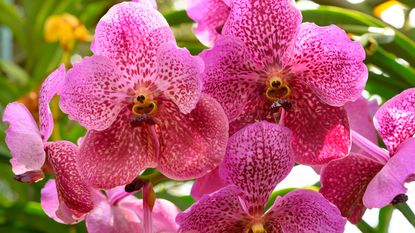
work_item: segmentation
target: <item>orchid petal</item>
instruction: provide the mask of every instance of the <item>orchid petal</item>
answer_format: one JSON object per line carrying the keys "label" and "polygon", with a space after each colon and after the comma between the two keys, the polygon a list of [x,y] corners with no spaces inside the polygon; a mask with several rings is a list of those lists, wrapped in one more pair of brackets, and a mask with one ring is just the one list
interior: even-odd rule
{"label": "orchid petal", "polygon": [[40,129],[43,141],[46,142],[52,133],[54,124],[52,114],[50,109],[49,104],[55,94],[59,93],[63,85],[65,78],[65,66],[62,64],[61,66],[49,75],[45,81],[44,81],[40,90],[39,103],[39,119]]}
{"label": "orchid petal", "polygon": [[158,120],[160,120],[160,154],[157,167],[161,173],[172,179],[192,179],[200,177],[204,175],[218,166],[222,160],[226,150],[226,145],[228,138],[228,122],[226,116],[221,107],[214,99],[206,95],[202,95],[200,100],[192,112],[186,115],[180,112],[178,108],[171,102],[167,101],[160,105],[158,116]]}
{"label": "orchid petal", "polygon": [[45,154],[42,139],[36,123],[31,114],[24,105],[14,102],[7,105],[3,115],[3,122],[8,123],[9,127],[6,131],[6,136],[5,140],[12,157],[11,161],[13,173],[17,175],[32,171],[40,171],[45,161]]}
{"label": "orchid petal", "polygon": [[123,78],[118,68],[107,58],[100,56],[85,57],[82,61],[74,64],[73,68],[68,71],[65,84],[61,91],[60,106],[63,112],[67,113],[71,119],[75,120],[88,129],[103,130],[107,128],[114,122],[122,108],[126,105],[125,103],[128,97],[127,90],[133,86],[129,81]]}
{"label": "orchid petal", "polygon": [[139,4],[132,2],[124,2],[115,5],[101,18],[96,27],[93,45],[91,48],[95,55],[101,55],[106,57],[113,61],[120,69],[123,74],[125,79],[135,82],[141,79],[149,78],[156,74],[156,56],[159,46],[174,39],[172,32],[163,16],[156,10],[146,4]]}
{"label": "orchid petal", "polygon": [[250,215],[261,214],[270,194],[278,183],[287,176],[294,165],[293,154],[291,147],[291,134],[290,130],[282,126],[273,123],[263,122],[259,122],[246,127],[234,134],[229,140],[227,151],[223,162],[220,168],[221,177],[229,183],[237,186],[243,193],[241,196],[247,206]]}
{"label": "orchid petal", "polygon": [[191,55],[187,49],[179,48],[177,46],[173,41],[160,46],[157,57],[158,75],[154,81],[159,89],[163,92],[166,97],[176,103],[182,113],[186,114],[191,112],[195,107],[200,98],[202,86],[200,76],[204,68],[204,63],[200,58],[191,56]]}
{"label": "orchid petal", "polygon": [[238,198],[238,188],[234,186],[228,186],[212,194],[203,196],[201,199],[184,212],[179,214],[176,218],[176,221],[180,226],[178,233],[199,232],[207,233],[230,232],[242,232],[249,223],[249,219],[247,215],[244,211]]}
{"label": "orchid petal", "polygon": [[341,159],[332,161],[325,166],[321,174],[321,186],[320,193],[339,208],[343,216],[347,217],[351,223],[355,223],[359,222],[365,210],[362,202],[362,198],[369,183],[378,172],[382,169],[383,165],[378,162],[358,154],[351,153],[350,155]]}
{"label": "orchid petal", "polygon": [[134,127],[130,125],[130,112],[124,109],[113,124],[108,129],[101,131],[89,131],[85,137],[80,148],[80,154],[78,164],[80,172],[86,181],[94,187],[108,189],[127,184],[131,182],[140,172],[146,168],[157,165],[153,162],[154,156],[154,149],[155,145],[146,128],[142,127]]}
{"label": "orchid petal", "polygon": [[325,27],[320,27],[311,23],[303,23],[293,45],[286,54],[283,62],[285,66],[290,66],[296,80],[305,84],[324,102],[333,106],[343,106],[346,102],[356,100],[361,94],[365,86],[368,76],[368,71],[363,61],[365,58],[365,52],[361,45],[357,42],[352,42],[343,30],[333,25]]}
{"label": "orchid petal", "polygon": [[414,135],[415,131],[415,87],[410,89],[406,90],[391,99],[382,105],[380,109],[376,113],[374,119],[374,123],[375,127],[379,133],[389,151],[393,154],[400,144],[410,137]]}
{"label": "orchid petal", "polygon": [[350,131],[346,112],[343,107],[333,107],[323,103],[317,97],[304,87],[298,86],[293,89],[291,94],[292,108],[286,112],[284,123],[289,129],[293,131],[293,146],[295,161],[302,164],[311,165],[322,165],[334,159],[338,159],[347,155],[351,146]]}
{"label": "orchid petal", "polygon": [[194,199],[199,200],[203,195],[212,193],[226,186],[226,184],[221,178],[219,174],[219,169],[217,168],[215,169],[204,176],[197,179],[192,187],[191,194],[191,195]]}
{"label": "orchid petal", "polygon": [[265,228],[269,230],[273,229],[277,232],[304,233],[310,232],[321,233],[329,232],[334,233],[343,233],[346,221],[341,215],[339,210],[332,204],[328,201],[320,194],[311,190],[297,190],[289,193],[283,197],[276,200],[273,206],[266,215],[269,219]]}
{"label": "orchid petal", "polygon": [[216,42],[213,48],[202,53],[201,56],[205,63],[205,70],[203,74],[204,89],[203,92],[209,94],[221,104],[230,122],[232,122],[237,116],[241,114],[242,110],[250,98],[255,95],[259,85],[257,83],[259,78],[254,65],[247,54],[245,45],[237,38],[229,36],[225,37],[220,37]]}
{"label": "orchid petal", "polygon": [[197,23],[196,27],[194,29],[195,34],[202,43],[207,46],[212,46],[215,41],[220,35],[223,27],[229,15],[230,11],[229,6],[222,0],[186,0],[186,10],[189,17]]}
{"label": "orchid petal", "polygon": [[48,143],[45,148],[47,155],[48,161],[52,168],[56,178],[56,183],[60,201],[64,203],[72,211],[77,218],[88,212],[93,208],[93,204],[91,190],[84,182],[77,169],[78,148],[73,143],[65,141],[57,141],[59,142]]}
{"label": "orchid petal", "polygon": [[132,2],[136,2],[144,4],[147,4],[147,6],[150,6],[154,8],[155,9],[157,9],[157,2],[154,0],[131,0]]}
{"label": "orchid petal", "polygon": [[299,29],[300,24],[302,20],[301,14],[299,10],[295,8],[294,1],[288,0],[264,0],[258,1],[248,0],[230,1],[230,15],[222,31],[222,35],[232,35],[241,39],[247,47],[248,52],[257,64],[263,65],[280,61],[281,57],[291,43]]}
{"label": "orchid petal", "polygon": [[372,180],[369,184],[364,195],[363,200],[364,205],[369,208],[381,208],[391,203],[395,196],[402,194],[405,194],[407,190],[404,186],[404,183],[408,181],[408,178],[415,174],[415,138],[408,139],[398,147],[395,154]]}

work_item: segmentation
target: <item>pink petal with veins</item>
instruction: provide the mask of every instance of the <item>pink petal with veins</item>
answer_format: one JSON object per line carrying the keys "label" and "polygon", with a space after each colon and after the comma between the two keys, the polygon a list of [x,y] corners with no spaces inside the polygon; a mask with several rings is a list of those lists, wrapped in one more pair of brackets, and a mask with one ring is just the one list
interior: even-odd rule
{"label": "pink petal with veins", "polygon": [[212,194],[203,196],[201,199],[184,212],[179,214],[176,218],[176,221],[180,226],[178,233],[200,232],[207,233],[230,232],[242,232],[249,224],[249,217],[243,210],[238,197],[238,188],[234,186],[228,186]]}
{"label": "pink petal with veins", "polygon": [[94,187],[109,189],[118,186],[128,184],[142,171],[146,168],[156,166],[154,152],[156,146],[146,127],[133,127],[130,122],[131,113],[126,109],[121,111],[116,120],[108,129],[101,131],[96,131],[92,130],[87,133],[80,148],[80,153],[78,163],[79,170],[85,180]]}
{"label": "pink petal with veins", "polygon": [[95,55],[101,55],[106,57],[113,61],[115,65],[119,67],[125,79],[135,82],[149,78],[151,79],[156,73],[157,68],[156,61],[156,56],[159,46],[170,41],[174,41],[173,34],[166,21],[158,11],[146,4],[139,4],[132,2],[124,2],[115,5],[101,18],[97,25],[95,32],[94,41],[91,49]]}
{"label": "pink petal with veins", "polygon": [[186,114],[191,112],[195,107],[201,95],[202,84],[200,78],[204,68],[204,64],[201,58],[191,56],[188,50],[183,48],[178,48],[174,42],[170,42],[160,46],[157,56],[157,60],[158,74],[154,81],[159,90],[163,92],[165,96],[174,102],[179,108],[182,113]]}
{"label": "pink petal with veins", "polygon": [[126,105],[129,96],[128,89],[132,88],[133,84],[122,76],[120,70],[114,65],[112,61],[102,56],[87,57],[77,63],[68,71],[64,86],[60,93],[60,106],[63,112],[67,113],[71,119],[75,120],[88,129],[103,130],[107,128],[114,122],[122,108]]}
{"label": "pink petal with veins", "polygon": [[289,193],[283,197],[277,199],[265,217],[269,219],[265,227],[270,232],[279,232],[302,233],[315,232],[324,233],[328,232],[335,233],[343,233],[346,221],[341,215],[339,210],[332,204],[328,201],[320,194],[311,190],[297,190]]}
{"label": "pink petal with veins", "polygon": [[415,131],[415,87],[410,89],[406,90],[391,99],[382,105],[380,109],[376,113],[374,119],[374,123],[375,127],[379,133],[391,154],[394,154],[399,145],[400,144],[410,137],[414,135]]}
{"label": "pink petal with veins", "polygon": [[277,124],[265,122],[259,122],[246,127],[234,134],[229,140],[226,154],[223,162],[220,168],[220,176],[229,183],[237,186],[242,192],[241,196],[244,200],[250,214],[254,216],[257,214],[262,214],[265,203],[268,201],[269,196],[279,182],[286,177],[294,165],[293,154],[291,147],[291,134],[290,130]]}
{"label": "pink petal with veins", "polygon": [[381,208],[391,203],[395,196],[402,194],[406,194],[407,190],[404,186],[404,182],[409,182],[411,176],[415,175],[415,138],[409,138],[398,147],[394,156],[393,156],[373,179],[369,184],[364,195],[363,200],[364,205],[369,208]]}
{"label": "pink petal with veins", "polygon": [[300,11],[296,9],[292,0],[263,0],[259,1],[249,0],[230,1],[230,15],[222,31],[222,35],[232,35],[241,39],[247,47],[247,51],[256,63],[264,66],[270,63],[275,63],[281,65],[280,59],[285,52],[287,48],[292,42],[299,29],[302,18]]}
{"label": "pink petal with veins", "polygon": [[160,143],[160,154],[158,160],[158,170],[169,178],[182,180],[198,178],[204,175],[218,166],[222,160],[226,150],[226,145],[228,138],[228,122],[226,116],[221,107],[214,99],[206,95],[203,95],[193,111],[186,115],[180,112],[173,102],[167,101],[161,104],[156,117],[160,122],[160,133],[159,137]]}
{"label": "pink petal with veins", "polygon": [[52,99],[54,95],[60,93],[62,87],[65,79],[65,67],[63,64],[57,69],[51,73],[43,83],[40,90],[39,103],[39,119],[40,129],[43,141],[46,142],[52,133],[54,124],[52,114],[50,109],[49,104]]}
{"label": "pink petal with veins", "polygon": [[320,27],[312,23],[303,23],[300,28],[300,32],[296,37],[294,42],[285,55],[283,62],[285,66],[289,66],[297,82],[301,82],[308,86],[323,102],[333,106],[341,106],[350,101],[355,101],[361,94],[365,86],[368,76],[368,71],[363,61],[365,58],[365,52],[361,45],[357,42],[352,42],[346,32],[334,25],[324,27]]}
{"label": "pink petal with veins", "polygon": [[366,209],[363,205],[362,198],[369,183],[378,172],[382,169],[383,165],[378,162],[361,155],[352,153],[350,155],[341,159],[331,161],[328,165],[323,168],[321,175],[321,186],[320,193],[339,208],[343,216],[348,218],[350,222],[357,224],[359,222]]}
{"label": "pink petal with veins", "polygon": [[223,27],[225,23],[228,18],[230,11],[229,6],[222,0],[186,0],[186,10],[189,17],[197,23],[196,27],[194,29],[195,34],[202,43],[207,46],[212,46],[215,41],[220,35]]}
{"label": "pink petal with veins", "polygon": [[14,102],[7,105],[3,115],[3,121],[9,125],[6,131],[6,136],[5,141],[10,151],[12,157],[10,161],[14,174],[19,175],[33,171],[40,171],[45,161],[45,154],[42,139],[37,125],[31,114],[24,105],[17,102]]}
{"label": "pink petal with veins", "polygon": [[197,179],[192,187],[191,194],[191,195],[194,199],[199,200],[203,195],[212,193],[226,186],[226,184],[221,178],[219,174],[219,168],[217,168],[212,171],[204,176]]}

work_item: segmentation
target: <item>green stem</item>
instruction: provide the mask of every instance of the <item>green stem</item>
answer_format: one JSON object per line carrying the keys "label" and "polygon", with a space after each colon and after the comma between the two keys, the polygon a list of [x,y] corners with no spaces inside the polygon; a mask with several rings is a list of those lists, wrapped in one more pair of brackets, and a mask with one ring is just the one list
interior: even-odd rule
{"label": "green stem", "polygon": [[390,222],[394,208],[390,205],[385,207],[380,210],[378,219],[379,221],[377,228],[378,232],[381,233],[387,233],[389,228]]}
{"label": "green stem", "polygon": [[395,206],[395,208],[399,210],[405,217],[411,225],[415,228],[415,215],[408,205],[406,203],[402,203]]}
{"label": "green stem", "polygon": [[359,230],[364,233],[377,233],[377,231],[367,223],[363,220],[362,220],[356,225]]}

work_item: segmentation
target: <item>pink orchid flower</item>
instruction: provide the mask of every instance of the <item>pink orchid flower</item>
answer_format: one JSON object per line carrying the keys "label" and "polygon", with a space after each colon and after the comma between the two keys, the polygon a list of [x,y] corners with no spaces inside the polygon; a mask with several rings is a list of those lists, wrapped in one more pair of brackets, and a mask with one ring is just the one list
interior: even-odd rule
{"label": "pink orchid flower", "polygon": [[357,132],[353,132],[353,141],[366,153],[351,153],[351,155],[341,159],[330,162],[323,170],[321,177],[321,183],[322,187],[320,191],[326,198],[338,206],[344,216],[349,218],[352,223],[357,223],[364,213],[366,208],[381,208],[389,204],[397,204],[407,200],[405,194],[407,190],[404,186],[404,182],[410,182],[414,180],[415,170],[414,161],[415,145],[415,139],[413,136],[415,132],[415,88],[411,88],[401,93],[385,103],[376,113],[373,120],[376,129],[383,140],[388,150],[381,149],[374,143]]}
{"label": "pink orchid flower", "polygon": [[200,177],[216,167],[221,161],[225,152],[228,135],[228,124],[226,116],[220,105],[212,98],[201,93],[201,83],[199,76],[203,69],[203,61],[190,55],[187,50],[177,48],[171,30],[162,15],[149,5],[139,2],[125,2],[113,6],[97,25],[92,50],[94,55],[77,63],[68,71],[64,87],[60,94],[60,105],[62,110],[89,130],[80,148],[79,169],[89,183],[98,188],[110,188],[130,183],[144,168],[155,167],[167,177],[180,180]]}
{"label": "pink orchid flower", "polygon": [[264,232],[343,232],[346,220],[340,215],[339,210],[319,193],[309,190],[299,190],[291,192],[282,198],[278,198],[270,209],[264,213],[264,207],[271,193],[279,182],[286,177],[294,165],[293,152],[290,143],[292,134],[290,130],[280,125],[266,122],[260,122],[246,127],[230,137],[225,158],[220,167],[220,174],[228,185],[216,192],[204,196],[189,209],[177,216],[176,221],[180,226],[179,232],[207,233],[228,232],[253,232],[257,233]]}
{"label": "pink orchid flower", "polygon": [[47,142],[53,130],[53,119],[49,107],[49,103],[60,87],[65,74],[65,67],[62,65],[48,77],[43,84],[40,92],[39,107],[40,130],[32,116],[25,106],[16,102],[8,104],[3,115],[3,121],[9,124],[6,134],[6,143],[11,152],[12,157],[11,162],[13,171],[16,175],[16,179],[22,182],[31,183],[36,182],[44,178],[43,170],[45,166],[51,169],[56,179],[56,188],[59,193],[59,202],[61,203],[55,214],[70,222],[74,222],[92,209],[93,205],[89,187],[84,184],[81,177],[77,171],[76,157],[78,152],[78,147],[72,143],[67,141]]}
{"label": "pink orchid flower", "polygon": [[347,155],[351,144],[349,127],[346,112],[342,106],[347,102],[356,100],[360,95],[365,85],[368,73],[364,63],[365,53],[359,42],[352,42],[344,31],[335,26],[322,27],[309,23],[301,23],[302,15],[291,0],[241,0],[230,2],[230,14],[223,28],[221,37],[217,39],[213,48],[202,53],[201,57],[205,60],[205,70],[203,76],[204,92],[209,94],[221,103],[230,121],[230,134],[250,123],[262,120],[273,121],[278,111],[281,122],[293,131],[293,147],[296,162],[309,165],[320,165]]}
{"label": "pink orchid flower", "polygon": [[186,0],[186,10],[189,17],[197,23],[194,32],[197,37],[204,45],[208,46],[212,46],[214,42],[220,35],[223,27],[229,15],[230,10],[229,7],[229,3],[223,0]]}
{"label": "pink orchid flower", "polygon": [[[106,191],[106,196],[97,190],[93,191],[94,197],[94,207],[84,218],[86,222],[86,226],[89,233],[143,233],[143,218],[144,212],[142,199],[139,199],[124,191],[124,187],[119,187]],[[177,232],[178,226],[175,222],[175,216],[179,213],[179,209],[172,203],[163,199],[157,199],[152,212],[153,218],[153,233],[173,233]],[[55,213],[59,205],[58,200],[58,195],[54,180],[49,180],[41,192],[41,203],[42,207],[48,216],[59,222],[65,222],[65,220],[56,216]]]}

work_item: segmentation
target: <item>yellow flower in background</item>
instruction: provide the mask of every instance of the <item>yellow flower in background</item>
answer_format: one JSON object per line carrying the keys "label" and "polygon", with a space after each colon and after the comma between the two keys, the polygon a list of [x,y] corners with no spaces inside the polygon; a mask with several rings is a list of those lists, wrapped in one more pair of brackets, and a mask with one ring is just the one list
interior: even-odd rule
{"label": "yellow flower in background", "polygon": [[92,36],[83,24],[74,16],[70,14],[66,13],[62,15],[53,15],[48,18],[45,23],[44,30],[44,37],[47,42],[54,42],[59,41],[62,47],[66,50],[71,50],[75,42],[76,41],[80,41],[89,42],[92,40]]}

